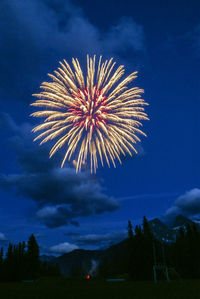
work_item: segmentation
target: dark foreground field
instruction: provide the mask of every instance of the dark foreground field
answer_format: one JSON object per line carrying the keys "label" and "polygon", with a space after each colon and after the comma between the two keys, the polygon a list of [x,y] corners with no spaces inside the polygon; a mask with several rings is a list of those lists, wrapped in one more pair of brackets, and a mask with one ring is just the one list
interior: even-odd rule
{"label": "dark foreground field", "polygon": [[107,298],[112,299],[125,299],[132,298],[140,299],[144,298],[161,299],[185,299],[191,298],[193,299],[200,298],[200,281],[198,280],[182,281],[169,283],[165,282],[161,282],[156,285],[152,282],[122,282],[114,283],[96,280],[92,280],[88,281],[84,280],[51,279],[50,279],[41,279],[40,281],[33,283],[0,283],[0,298],[5,299],[9,298],[10,299],[21,298],[40,299],[45,298],[50,299],[52,298],[57,299],[61,298],[72,299],[82,298],[105,299]]}

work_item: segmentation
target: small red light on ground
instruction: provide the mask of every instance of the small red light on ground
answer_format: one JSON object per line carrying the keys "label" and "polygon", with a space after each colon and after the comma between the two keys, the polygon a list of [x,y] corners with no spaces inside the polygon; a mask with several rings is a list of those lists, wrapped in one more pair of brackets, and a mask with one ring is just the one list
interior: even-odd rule
{"label": "small red light on ground", "polygon": [[86,279],[89,279],[87,280],[91,279],[91,275],[88,274],[86,277]]}

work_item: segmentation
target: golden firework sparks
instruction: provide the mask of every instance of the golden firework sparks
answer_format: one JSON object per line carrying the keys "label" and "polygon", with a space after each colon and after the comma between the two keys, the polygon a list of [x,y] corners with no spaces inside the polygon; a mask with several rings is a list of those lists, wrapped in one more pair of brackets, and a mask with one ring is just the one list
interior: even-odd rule
{"label": "golden firework sparks", "polygon": [[41,86],[43,91],[37,94],[32,94],[38,98],[32,105],[43,109],[30,115],[32,116],[45,118],[43,123],[34,128],[33,132],[43,131],[34,140],[42,139],[41,144],[56,138],[58,139],[50,151],[50,158],[62,147],[66,145],[66,152],[61,165],[62,168],[67,158],[69,161],[73,155],[76,160],[76,171],[80,171],[82,166],[89,158],[91,173],[98,167],[99,158],[103,167],[104,159],[110,168],[110,160],[116,168],[115,158],[121,163],[120,155],[132,154],[133,150],[137,154],[134,144],[140,141],[138,134],[147,135],[138,128],[142,125],[140,120],[149,120],[143,106],[148,104],[140,97],[144,90],[137,87],[128,88],[127,85],[138,76],[136,71],[132,73],[124,79],[120,80],[124,74],[124,66],[120,65],[114,72],[113,70],[115,63],[112,58],[102,63],[102,56],[100,56],[97,69],[95,67],[95,56],[92,58],[87,55],[87,77],[85,78],[79,63],[78,59],[72,59],[74,71],[66,61],[60,62],[60,66],[53,74],[48,74],[53,82],[43,82]]}

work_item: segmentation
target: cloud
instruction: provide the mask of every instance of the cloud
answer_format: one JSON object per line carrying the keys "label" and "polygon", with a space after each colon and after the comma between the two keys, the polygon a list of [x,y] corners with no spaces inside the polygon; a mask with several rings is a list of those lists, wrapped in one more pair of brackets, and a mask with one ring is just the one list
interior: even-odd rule
{"label": "cloud", "polygon": [[0,112],[0,130],[2,134],[4,128],[6,128],[6,131],[11,131],[12,133],[17,131],[18,129],[18,128],[13,120],[8,113]]}
{"label": "cloud", "polygon": [[76,249],[78,249],[78,246],[74,244],[71,244],[67,242],[63,242],[65,243],[61,243],[53,246],[49,248],[49,252],[62,254],[70,252]]}
{"label": "cloud", "polygon": [[7,240],[7,239],[4,234],[0,232],[0,242],[8,241]]}
{"label": "cloud", "polygon": [[72,231],[68,231],[70,232],[65,232],[64,235],[67,236],[72,237],[81,235],[80,234],[80,232]]}
{"label": "cloud", "polygon": [[[26,133],[27,124],[19,127],[15,123],[9,116],[6,123],[4,120],[4,129],[15,134],[12,141],[12,149],[16,149],[18,163],[22,172],[18,174],[0,174],[0,186],[6,190],[13,190],[18,196],[29,199],[35,202],[38,208],[36,215],[36,219],[44,223],[47,227],[52,228],[70,224],[78,226],[77,217],[87,217],[91,215],[100,214],[106,212],[112,212],[119,208],[119,204],[116,199],[105,194],[100,182],[94,177],[90,175],[87,171],[76,174],[75,169],[68,165],[64,168],[60,169],[57,159],[48,159],[47,149],[37,146],[33,146],[30,135]],[[11,122],[13,125],[9,126]]]}
{"label": "cloud", "polygon": [[119,198],[120,201],[129,200],[134,199],[132,200],[142,199],[140,200],[146,199],[150,200],[148,199],[161,198],[168,198],[173,196],[173,197],[177,195],[177,193],[168,193],[164,192],[166,193],[157,193],[143,194],[133,195]]}
{"label": "cloud", "polygon": [[194,188],[182,195],[178,197],[176,201],[174,202],[173,206],[169,208],[166,212],[165,216],[167,219],[171,219],[175,217],[177,215],[181,214],[188,217],[195,217],[199,216],[200,212],[200,189],[196,188]]}
{"label": "cloud", "polygon": [[119,242],[123,240],[127,237],[127,231],[123,230],[120,230],[120,231],[103,234],[90,234],[78,236],[73,237],[73,239],[72,240],[81,246],[81,245],[85,245],[102,246],[108,245]]}
{"label": "cloud", "polygon": [[86,54],[103,54],[104,56],[119,55],[119,53],[129,50],[136,52],[141,52],[145,49],[144,42],[144,34],[143,27],[135,22],[131,17],[119,19],[117,23],[111,27],[106,31],[102,31],[93,25],[84,14],[81,8],[67,0],[18,0],[14,1],[10,0],[2,0],[0,4],[1,17],[0,20],[0,52],[1,56],[0,69],[2,74],[1,79],[1,84],[4,95],[11,98],[22,99],[27,99],[38,87],[47,72],[51,72],[57,65],[59,60],[64,58],[71,60],[71,57],[79,57],[82,62]]}
{"label": "cloud", "polygon": [[145,47],[144,46],[144,31],[142,26],[133,21],[133,19],[129,17],[125,17],[121,18],[118,24],[114,26],[111,27],[104,40],[105,47],[107,47],[107,51],[116,53],[122,51],[126,49],[130,49],[134,51],[144,51]]}
{"label": "cloud", "polygon": [[38,239],[44,238],[45,236],[45,234],[37,233],[33,235]]}
{"label": "cloud", "polygon": [[43,221],[48,227],[58,227],[66,224],[70,224],[70,222],[73,218],[82,217],[86,217],[92,215],[115,210],[119,207],[118,203],[112,198],[102,193],[101,187],[99,183],[95,181],[93,181],[87,173],[76,174],[74,169],[69,168],[59,169],[54,169],[47,172],[39,173],[27,172],[23,174],[15,175],[1,175],[0,180],[0,185],[6,189],[9,190],[14,188],[18,195],[34,200],[40,208],[37,212],[36,215],[38,219]]}

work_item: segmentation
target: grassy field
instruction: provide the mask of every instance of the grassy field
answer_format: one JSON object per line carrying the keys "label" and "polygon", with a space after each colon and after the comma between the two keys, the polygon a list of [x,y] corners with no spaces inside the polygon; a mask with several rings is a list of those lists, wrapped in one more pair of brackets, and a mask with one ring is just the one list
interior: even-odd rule
{"label": "grassy field", "polygon": [[84,298],[103,299],[140,299],[144,298],[151,299],[186,299],[191,298],[193,299],[200,298],[200,280],[178,281],[169,283],[165,282],[160,282],[156,285],[152,282],[109,282],[97,280],[72,280],[61,278],[59,279],[42,279],[34,283],[0,283],[0,299],[13,299],[17,298],[24,299],[24,298],[31,299],[41,299],[45,298],[50,299],[57,299],[61,298],[72,299]]}

